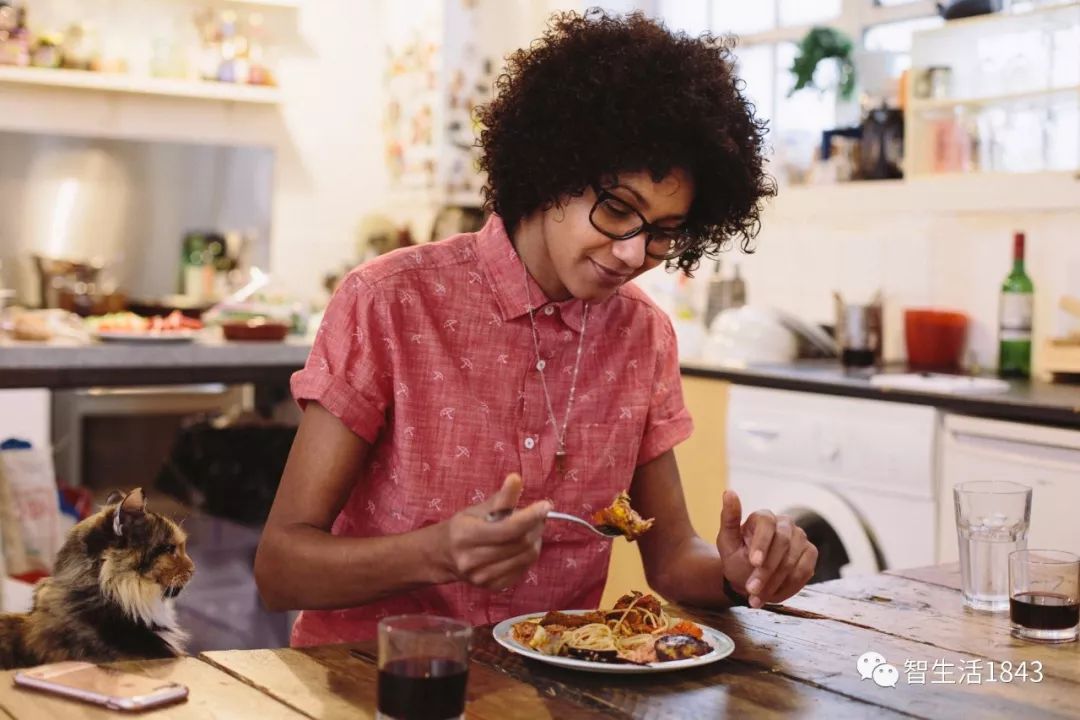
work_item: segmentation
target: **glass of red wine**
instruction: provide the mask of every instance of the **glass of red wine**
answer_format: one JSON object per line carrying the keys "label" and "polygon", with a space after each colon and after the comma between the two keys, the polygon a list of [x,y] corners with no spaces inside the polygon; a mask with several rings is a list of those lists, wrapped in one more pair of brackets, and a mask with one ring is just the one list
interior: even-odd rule
{"label": "glass of red wine", "polygon": [[380,621],[378,627],[378,719],[383,720],[450,720],[464,717],[469,652],[472,630],[468,624],[450,618],[415,614],[389,617]]}
{"label": "glass of red wine", "polygon": [[1019,638],[1048,642],[1065,642],[1077,640],[1080,623],[1080,557],[1072,553],[1062,551],[1034,549],[1013,551],[1009,557],[1010,617],[1014,635]]}

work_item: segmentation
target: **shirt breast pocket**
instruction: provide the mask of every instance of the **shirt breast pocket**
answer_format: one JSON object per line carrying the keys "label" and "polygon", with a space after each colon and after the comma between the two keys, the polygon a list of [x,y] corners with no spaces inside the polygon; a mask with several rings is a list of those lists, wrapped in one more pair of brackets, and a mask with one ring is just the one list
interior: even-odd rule
{"label": "shirt breast pocket", "polygon": [[624,421],[607,423],[582,423],[568,429],[567,457],[565,471],[552,473],[557,486],[551,496],[556,504],[556,509],[586,517],[610,504],[617,493],[628,492],[633,478],[641,438],[642,426],[637,422]]}

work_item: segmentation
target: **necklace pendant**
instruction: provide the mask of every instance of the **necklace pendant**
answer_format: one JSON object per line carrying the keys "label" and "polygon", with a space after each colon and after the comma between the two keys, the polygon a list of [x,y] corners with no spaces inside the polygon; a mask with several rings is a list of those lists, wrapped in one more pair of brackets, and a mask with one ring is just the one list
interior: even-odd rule
{"label": "necklace pendant", "polygon": [[555,461],[556,469],[560,474],[565,472],[565,461],[567,454],[564,449],[561,448],[555,452]]}

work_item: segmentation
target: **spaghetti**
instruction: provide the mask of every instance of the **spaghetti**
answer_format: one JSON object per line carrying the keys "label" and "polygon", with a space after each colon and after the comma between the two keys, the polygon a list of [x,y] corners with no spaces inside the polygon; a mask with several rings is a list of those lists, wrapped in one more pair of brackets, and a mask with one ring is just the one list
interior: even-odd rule
{"label": "spaghetti", "polygon": [[512,632],[517,641],[544,654],[565,656],[600,662],[624,662],[644,664],[682,659],[703,655],[713,651],[712,646],[702,639],[703,632],[695,623],[668,615],[654,596],[635,591],[620,598],[612,609],[602,609],[578,615],[554,612],[515,624]]}

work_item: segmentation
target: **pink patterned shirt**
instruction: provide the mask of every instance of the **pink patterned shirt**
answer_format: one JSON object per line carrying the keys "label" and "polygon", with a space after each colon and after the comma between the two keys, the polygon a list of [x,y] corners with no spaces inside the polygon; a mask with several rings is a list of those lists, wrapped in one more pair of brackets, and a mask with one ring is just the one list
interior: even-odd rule
{"label": "pink patterned shirt", "polygon": [[[525,480],[521,505],[549,497],[558,510],[585,516],[609,504],[618,491],[628,490],[635,468],[666,452],[691,434],[692,424],[682,398],[676,343],[669,319],[634,285],[625,285],[609,299],[589,308],[575,399],[567,431],[564,473],[555,470],[556,435],[544,400],[527,309],[526,275],[500,218],[494,215],[481,231],[387,254],[352,271],[330,302],[305,368],[293,375],[291,389],[298,403],[316,400],[371,446],[368,463],[331,530],[340,537],[402,534],[438,522],[497,491],[507,474],[517,470]],[[569,525],[548,523],[539,560],[516,586],[498,593],[460,583],[430,586],[359,607],[332,611],[304,611],[293,628],[294,647],[374,638],[377,620],[391,614],[418,612],[458,617],[478,626],[536,610],[596,607],[607,576],[610,543]],[[583,323],[583,303],[576,299],[551,303],[530,276],[529,284],[554,413],[561,427]]]}

